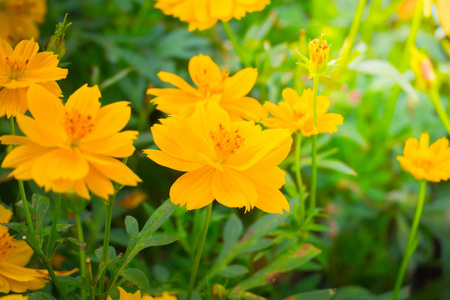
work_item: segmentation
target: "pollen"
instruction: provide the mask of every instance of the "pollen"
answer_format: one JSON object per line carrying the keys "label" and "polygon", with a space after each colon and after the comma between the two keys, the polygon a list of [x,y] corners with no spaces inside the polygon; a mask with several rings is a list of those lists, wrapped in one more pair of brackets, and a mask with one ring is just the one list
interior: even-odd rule
{"label": "pollen", "polygon": [[221,71],[220,76],[211,76],[210,72],[206,68],[201,72],[196,77],[197,84],[200,91],[205,97],[210,97],[216,94],[222,94],[224,90],[224,83],[230,72],[225,71]]}
{"label": "pollen", "polygon": [[225,162],[227,158],[235,153],[244,146],[245,139],[239,134],[239,130],[232,131],[227,129],[220,123],[217,130],[210,133],[216,152],[218,159],[221,163]]}
{"label": "pollen", "polygon": [[27,64],[28,66],[29,61],[28,59],[24,60],[21,56],[11,55],[7,57],[6,58],[6,70],[8,75],[8,79],[12,80],[21,78],[27,69]]}
{"label": "pollen", "polygon": [[93,123],[92,116],[83,114],[77,111],[70,112],[65,112],[65,129],[69,137],[69,142],[71,147],[77,147],[81,139],[83,138],[91,132],[94,124]]}

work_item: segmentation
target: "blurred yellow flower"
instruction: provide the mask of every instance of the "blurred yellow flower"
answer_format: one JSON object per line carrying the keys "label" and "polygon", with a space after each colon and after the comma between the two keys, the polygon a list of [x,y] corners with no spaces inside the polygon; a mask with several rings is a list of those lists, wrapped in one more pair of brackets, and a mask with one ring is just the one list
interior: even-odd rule
{"label": "blurred yellow flower", "polygon": [[240,20],[243,17],[248,13],[263,10],[270,2],[270,0],[206,0],[202,1],[188,0],[156,0],[155,7],[161,9],[165,15],[171,15],[180,19],[181,21],[189,23],[188,31],[192,31],[196,29],[201,30],[207,29],[215,25],[220,20],[227,22],[233,18]]}
{"label": "blurred yellow flower", "polygon": [[202,105],[198,105],[192,116],[188,118],[175,116],[160,120],[162,124],[153,126],[152,131],[155,143],[162,151],[150,149],[144,151],[150,159],[161,165],[180,171],[187,172],[178,179],[172,186],[170,190],[171,201],[175,204],[186,205],[187,210],[198,209],[210,204],[214,199],[227,207],[245,207],[247,211],[255,206],[268,213],[283,213],[283,209],[289,212],[289,205],[285,197],[279,190],[285,183],[285,173],[277,165],[281,163],[289,153],[292,141],[289,131],[284,129],[263,130],[251,121],[231,122],[228,114],[215,103],[211,103],[206,108]]}
{"label": "blurred yellow flower", "polygon": [[428,133],[423,133],[420,138],[420,140],[413,138],[408,139],[405,144],[403,156],[397,156],[397,159],[400,161],[402,169],[410,173],[418,180],[425,179],[429,181],[438,182],[442,180],[448,180],[450,177],[450,153],[449,142],[447,138],[442,138],[438,140],[429,147],[429,137]]}
{"label": "blurred yellow flower", "polygon": [[209,56],[200,55],[192,58],[189,63],[189,72],[193,82],[197,85],[198,90],[191,86],[179,76],[166,72],[159,72],[158,75],[161,80],[172,84],[178,88],[165,88],[161,89],[155,88],[148,89],[147,94],[158,96],[151,101],[157,105],[159,110],[169,114],[179,114],[183,116],[190,116],[196,107],[197,103],[201,102],[205,105],[211,102],[215,102],[228,112],[232,120],[240,120],[243,118],[256,121],[266,116],[266,112],[257,100],[246,96],[252,90],[257,78],[257,70],[253,68],[247,68],[238,72],[233,76],[229,77],[229,73],[225,71],[221,71]]}
{"label": "blurred yellow flower", "polygon": [[30,85],[35,84],[39,85],[47,90],[56,96],[61,97],[61,91],[55,80],[66,78],[68,72],[66,69],[58,68],[58,57],[51,52],[44,52],[38,53],[39,46],[33,39],[20,42],[14,49],[4,40],[0,39],[0,117],[6,115],[8,118],[12,116],[22,115],[28,110],[27,98],[26,94]]}
{"label": "blurred yellow flower", "polygon": [[14,168],[10,175],[21,180],[33,180],[47,191],[52,190],[57,193],[64,193],[72,190],[83,198],[90,199],[88,188],[96,195],[105,199],[115,191],[111,180],[123,185],[135,186],[141,181],[129,168],[116,158],[122,158],[130,156],[134,151],[133,140],[137,138],[138,131],[126,131],[120,132],[127,124],[131,115],[131,110],[126,101],[117,102],[100,108],[99,99],[101,95],[97,86],[90,88],[85,85],[72,94],[65,105],[54,95],[47,90],[34,84],[28,91],[28,105],[33,118],[23,115],[17,116],[17,124],[25,136],[2,136],[0,140],[3,144],[20,144],[5,157],[2,168]]}
{"label": "blurred yellow flower", "polygon": [[273,103],[266,101],[264,107],[274,116],[262,120],[262,124],[271,128],[284,128],[288,129],[292,132],[300,131],[302,135],[309,136],[327,132],[331,134],[337,131],[337,126],[343,124],[343,117],[335,113],[326,113],[329,107],[331,102],[326,96],[317,96],[316,102],[317,110],[317,129],[314,125],[314,118],[313,91],[310,89],[304,90],[301,98],[293,88],[285,88],[282,93],[284,101],[280,101],[277,105]]}
{"label": "blurred yellow flower", "polygon": [[34,38],[39,39],[39,30],[37,24],[44,22],[44,18],[47,12],[46,0],[0,0],[0,37],[7,40],[10,44],[15,45],[22,40]]}
{"label": "blurred yellow flower", "polygon": [[[437,13],[439,21],[444,30],[449,37],[450,35],[450,0],[424,0],[424,17],[431,17],[432,7],[433,3],[436,2]],[[404,0],[399,6],[397,12],[399,18],[404,19],[410,18],[412,16],[417,5],[417,0]]]}
{"label": "blurred yellow flower", "polygon": [[125,208],[126,209],[130,209],[130,210],[135,208],[138,206],[147,199],[147,194],[139,190],[134,190],[131,194],[127,195],[121,203],[121,206]]}
{"label": "blurred yellow flower", "polygon": [[[20,293],[30,290],[37,290],[43,288],[49,281],[45,278],[48,276],[48,272],[44,270],[25,268],[33,254],[33,250],[27,245],[25,241],[17,240],[8,234],[8,228],[0,225],[0,293],[7,294],[11,292]],[[0,205],[0,223],[8,223],[12,216],[12,212]],[[70,275],[78,270],[74,269],[75,270],[64,272],[55,272],[59,276]],[[14,295],[12,296],[20,297],[20,295]],[[22,298],[12,298],[15,299],[24,299]]]}
{"label": "blurred yellow flower", "polygon": [[[141,295],[140,291],[135,292],[134,294],[132,293],[127,293],[123,288],[119,287],[118,287],[120,294],[120,300],[177,300],[177,297],[171,295],[167,292],[164,292],[159,296]],[[110,300],[112,299],[109,295],[106,300]]]}

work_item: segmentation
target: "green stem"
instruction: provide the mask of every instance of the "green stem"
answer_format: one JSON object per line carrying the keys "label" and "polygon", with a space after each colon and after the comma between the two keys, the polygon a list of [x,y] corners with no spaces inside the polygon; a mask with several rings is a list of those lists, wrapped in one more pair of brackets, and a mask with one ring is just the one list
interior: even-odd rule
{"label": "green stem", "polygon": [[[102,251],[102,260],[101,264],[106,265],[107,263],[108,256],[109,250],[108,252],[109,246],[112,217],[112,215],[114,202],[117,192],[117,190],[112,196],[109,201],[109,203],[105,205],[106,214],[105,217],[105,226],[104,241]],[[102,294],[104,290],[104,282],[105,278],[106,268],[104,268],[101,272],[100,278],[99,285],[100,294]]]}
{"label": "green stem", "polygon": [[51,278],[53,283],[57,289],[60,295],[61,299],[68,299],[65,290],[61,285],[57,278],[55,273],[50,263],[47,259],[44,253],[40,249],[35,246],[36,244],[31,241],[27,241],[27,243],[33,251],[37,254],[39,258],[45,266]]}
{"label": "green stem", "polygon": [[367,0],[360,0],[351,26],[350,31],[340,55],[341,58],[344,63],[343,63],[345,66],[348,55],[351,53],[355,42],[356,36],[359,30],[361,21],[365,6],[366,6]]}
{"label": "green stem", "polygon": [[249,67],[248,63],[244,60],[242,53],[242,49],[238,40],[228,23],[229,22],[222,21],[222,24],[225,31],[229,39],[233,46],[235,52],[238,56],[242,65],[245,67]]}
{"label": "green stem", "polygon": [[297,132],[295,138],[296,138],[295,153],[295,171],[298,188],[299,194],[300,217],[300,220],[303,224],[305,213],[305,205],[304,188],[301,175],[301,165],[300,161],[301,157],[301,139],[302,137],[300,132]]}
{"label": "green stem", "polygon": [[[409,53],[410,49],[415,43],[416,37],[420,27],[422,17],[423,5],[423,0],[418,0],[415,10],[413,18],[408,37],[405,44],[400,65],[400,72],[404,72],[408,65],[410,56]],[[391,91],[391,94],[386,102],[386,106],[380,121],[379,123],[382,124],[382,132],[388,132],[391,124],[396,104],[402,90],[399,85],[395,85]]]}
{"label": "green stem", "polygon": [[93,283],[92,267],[90,258],[88,258],[85,260],[86,268],[86,275],[87,283],[89,291],[89,300],[95,300],[95,293]]}
{"label": "green stem", "polygon": [[404,277],[407,267],[409,261],[417,246],[418,237],[416,236],[422,213],[424,205],[426,186],[426,181],[421,179],[419,187],[418,199],[415,213],[412,226],[409,234],[407,243],[405,251],[403,257],[400,269],[397,277],[393,294],[391,300],[398,300],[400,290]]}
{"label": "green stem", "polygon": [[[317,139],[318,133],[313,135],[311,155],[312,155],[311,160],[311,183],[310,200],[309,213],[310,215],[314,214],[316,206],[316,199],[317,177]],[[318,127],[317,118],[317,96],[318,92],[319,80],[320,76],[314,76],[313,81],[313,102],[314,124],[316,131]]]}
{"label": "green stem", "polygon": [[47,257],[50,259],[52,256],[54,245],[55,240],[57,232],[57,226],[61,203],[61,194],[57,194],[56,197],[55,208],[53,214],[52,226],[51,229],[48,242],[47,249]]}
{"label": "green stem", "polygon": [[429,96],[435,108],[436,112],[441,120],[442,123],[446,129],[449,135],[450,135],[450,121],[449,117],[445,111],[444,110],[441,103],[439,94],[436,88],[434,88],[429,92]]}
{"label": "green stem", "polygon": [[[81,221],[81,214],[79,210],[78,210],[74,212],[77,232],[77,236],[79,241],[84,242],[84,236],[83,229]],[[86,256],[85,249],[83,249],[79,248],[80,273],[82,278],[86,278]],[[86,295],[86,292],[84,288],[81,288],[81,299],[85,299]]]}
{"label": "green stem", "polygon": [[212,203],[208,205],[203,230],[196,255],[195,257],[193,269],[191,275],[187,292],[186,296],[186,300],[190,300],[191,299],[194,286],[197,274],[198,268],[202,254],[207,234],[212,210]]}

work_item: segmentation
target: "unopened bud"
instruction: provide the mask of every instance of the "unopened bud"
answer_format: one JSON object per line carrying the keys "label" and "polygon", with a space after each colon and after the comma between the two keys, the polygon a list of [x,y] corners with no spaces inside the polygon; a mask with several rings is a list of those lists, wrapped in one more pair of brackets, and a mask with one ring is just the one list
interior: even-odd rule
{"label": "unopened bud", "polygon": [[411,68],[414,73],[416,79],[417,87],[424,92],[428,92],[435,87],[437,81],[436,76],[433,65],[428,57],[424,54],[419,51],[416,47],[413,46],[410,48],[411,52],[411,58],[410,60]]}
{"label": "unopened bud", "polygon": [[66,52],[65,39],[64,40],[66,28],[67,29],[72,23],[70,23],[66,24],[66,23],[67,13],[62,23],[59,23],[56,27],[56,29],[54,35],[50,37],[50,39],[49,43],[47,47],[47,51],[50,51],[58,55],[58,59],[61,60]]}
{"label": "unopened bud", "polygon": [[227,296],[227,292],[225,288],[225,287],[219,284],[215,284],[213,285],[212,286],[210,292],[212,298],[215,299],[222,299]]}
{"label": "unopened bud", "polygon": [[309,50],[310,60],[311,65],[310,68],[310,73],[319,75],[324,73],[327,69],[328,60],[330,44],[329,46],[327,43],[328,42],[321,37],[310,41],[308,46]]}

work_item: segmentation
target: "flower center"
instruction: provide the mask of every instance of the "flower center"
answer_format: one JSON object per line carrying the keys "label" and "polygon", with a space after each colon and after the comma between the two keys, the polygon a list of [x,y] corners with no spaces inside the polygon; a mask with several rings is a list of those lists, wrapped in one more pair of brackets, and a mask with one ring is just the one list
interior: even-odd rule
{"label": "flower center", "polygon": [[9,235],[8,231],[6,229],[4,232],[0,232],[0,261],[1,261],[9,256],[14,249],[13,241],[13,237]]}
{"label": "flower center", "polygon": [[9,80],[14,80],[20,78],[25,72],[27,68],[29,61],[28,59],[24,60],[23,60],[21,56],[11,55],[6,57],[6,68]]}
{"label": "flower center", "polygon": [[217,131],[210,132],[211,137],[213,141],[216,152],[218,159],[221,163],[225,162],[228,157],[233,154],[237,151],[244,146],[244,139],[240,135],[238,130],[232,131],[227,130],[222,124],[219,124]]}
{"label": "flower center", "polygon": [[65,117],[65,122],[64,126],[66,131],[69,136],[70,142],[70,147],[78,147],[80,140],[92,131],[93,124],[91,115],[84,115],[75,110],[71,112],[66,112]]}
{"label": "flower center", "polygon": [[212,76],[212,74],[205,69],[203,73],[200,75],[196,77],[197,85],[201,93],[206,97],[211,97],[212,95],[219,94],[223,93],[224,87],[223,89],[225,79],[227,78],[229,73],[225,71],[219,74],[221,75],[219,76]]}

